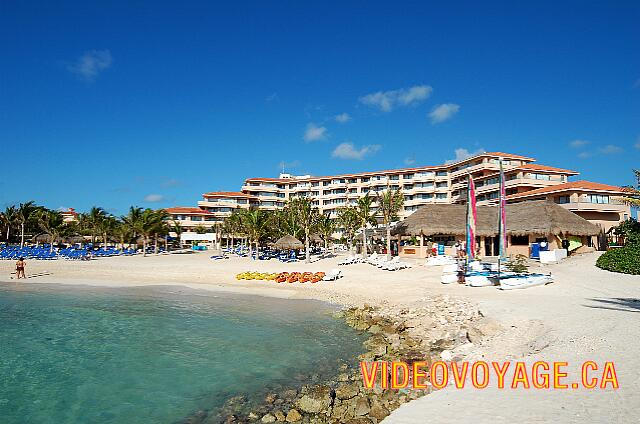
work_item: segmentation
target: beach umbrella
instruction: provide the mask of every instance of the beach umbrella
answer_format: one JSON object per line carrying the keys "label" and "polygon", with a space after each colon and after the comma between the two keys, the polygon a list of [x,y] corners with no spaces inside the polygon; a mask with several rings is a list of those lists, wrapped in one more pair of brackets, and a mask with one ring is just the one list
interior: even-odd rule
{"label": "beach umbrella", "polygon": [[274,246],[278,249],[284,250],[287,249],[301,249],[305,246],[301,241],[290,235],[286,235],[281,238],[274,243]]}

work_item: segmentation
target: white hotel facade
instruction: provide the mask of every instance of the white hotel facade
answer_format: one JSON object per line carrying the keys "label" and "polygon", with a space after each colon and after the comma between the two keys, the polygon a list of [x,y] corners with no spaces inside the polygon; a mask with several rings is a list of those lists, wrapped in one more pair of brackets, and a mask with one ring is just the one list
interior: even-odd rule
{"label": "white hotel facade", "polygon": [[335,218],[339,208],[355,204],[360,197],[390,189],[401,189],[406,199],[399,218],[405,218],[423,205],[431,203],[462,203],[466,201],[466,190],[470,174],[476,185],[478,204],[490,204],[496,201],[499,191],[498,179],[499,171],[499,160],[502,159],[506,180],[506,190],[509,201],[520,201],[526,198],[525,193],[563,193],[562,188],[566,186],[579,191],[583,196],[573,202],[565,201],[567,196],[545,197],[579,214],[581,206],[590,212],[584,217],[595,221],[607,229],[630,216],[630,207],[619,204],[614,198],[623,193],[619,187],[583,181],[569,182],[569,178],[579,175],[576,171],[536,164],[534,158],[501,152],[487,152],[453,163],[440,165],[319,177],[282,174],[277,178],[247,178],[239,192],[212,192],[204,194],[196,207],[180,207],[167,209],[175,221],[180,222],[185,229],[190,230],[199,225],[211,226],[216,222],[220,222],[235,209],[255,207],[270,210],[283,208],[288,200],[300,196],[311,197],[321,212]]}

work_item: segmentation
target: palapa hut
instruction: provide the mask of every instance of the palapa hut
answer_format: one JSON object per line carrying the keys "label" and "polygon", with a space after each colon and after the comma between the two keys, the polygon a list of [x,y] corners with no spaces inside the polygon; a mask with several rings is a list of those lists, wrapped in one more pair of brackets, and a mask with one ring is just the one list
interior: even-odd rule
{"label": "palapa hut", "polygon": [[[507,254],[529,254],[530,243],[547,241],[550,249],[560,249],[562,239],[571,239],[573,246],[580,245],[591,246],[591,236],[597,235],[600,231],[597,226],[557,204],[543,200],[508,204],[506,208],[506,220],[508,239]],[[451,247],[458,240],[464,240],[466,229],[466,204],[430,204],[423,206],[393,228],[392,232],[398,239],[416,235],[419,241],[418,246],[402,246],[399,252],[401,256],[426,258],[428,247],[427,239]],[[498,211],[498,206],[485,206],[479,205],[477,211],[476,235],[481,256],[497,255]],[[449,249],[449,253],[454,253]]]}
{"label": "palapa hut", "polygon": [[290,235],[285,235],[279,239],[274,243],[274,247],[281,250],[300,249],[304,248],[304,244],[296,238]]}

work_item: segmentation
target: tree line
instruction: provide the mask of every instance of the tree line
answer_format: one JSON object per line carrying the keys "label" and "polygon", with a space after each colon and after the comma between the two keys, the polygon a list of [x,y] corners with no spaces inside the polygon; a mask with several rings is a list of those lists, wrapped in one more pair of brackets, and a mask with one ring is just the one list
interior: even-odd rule
{"label": "tree line", "polygon": [[[246,239],[251,253],[266,241],[275,240],[285,235],[290,235],[304,242],[307,262],[309,258],[310,244],[313,237],[319,237],[327,250],[334,234],[340,230],[343,240],[350,249],[354,249],[358,231],[362,232],[363,253],[366,257],[366,228],[383,222],[387,231],[387,251],[390,256],[390,223],[396,220],[405,200],[401,190],[390,189],[372,196],[368,193],[352,205],[338,208],[336,219],[321,213],[312,197],[297,197],[288,201],[284,208],[272,211],[256,208],[234,210],[231,215],[209,227],[197,226],[195,232],[216,232],[219,241],[224,236],[235,246],[235,239]],[[115,216],[98,207],[92,207],[87,213],[80,213],[75,222],[65,222],[61,212],[37,205],[32,201],[8,207],[0,213],[0,221],[4,241],[24,245],[26,236],[46,234],[48,243],[53,244],[70,239],[74,236],[90,237],[92,243],[101,242],[106,246],[109,241],[117,241],[121,246],[142,243],[145,254],[149,243],[154,242],[154,252],[158,252],[158,243],[172,231],[179,238],[184,229],[179,221],[174,221],[169,213],[163,209],[156,210],[131,207],[126,215]]]}
{"label": "tree line", "polygon": [[135,244],[141,241],[146,255],[148,244],[153,240],[154,244],[154,249],[157,253],[159,240],[167,235],[170,230],[169,214],[163,209],[156,210],[131,207],[126,215],[118,217],[106,212],[102,207],[92,207],[87,213],[79,213],[76,221],[65,222],[64,218],[61,212],[38,205],[32,200],[18,205],[13,205],[0,212],[0,224],[2,228],[3,241],[10,243],[19,243],[23,248],[28,237],[46,235],[46,241],[50,244],[52,250],[55,243],[71,240],[76,237],[90,237],[91,243],[102,242],[106,248],[109,240],[117,241],[121,246]]}
{"label": "tree line", "polygon": [[312,237],[316,236],[321,239],[326,250],[335,232],[340,231],[344,242],[352,249],[355,247],[356,235],[361,230],[363,249],[363,255],[367,255],[366,248],[367,244],[366,227],[377,226],[380,222],[386,226],[387,255],[390,256],[391,247],[390,238],[391,223],[398,219],[398,215],[404,203],[404,197],[401,190],[390,189],[372,196],[368,193],[362,197],[353,205],[337,208],[336,219],[322,212],[315,206],[313,197],[297,197],[288,201],[282,209],[271,211],[260,209],[235,209],[216,230],[225,235],[234,243],[234,238],[242,237],[247,239],[250,252],[259,248],[262,242],[279,238],[285,235],[290,235],[304,242],[307,263],[310,259],[310,245]]}

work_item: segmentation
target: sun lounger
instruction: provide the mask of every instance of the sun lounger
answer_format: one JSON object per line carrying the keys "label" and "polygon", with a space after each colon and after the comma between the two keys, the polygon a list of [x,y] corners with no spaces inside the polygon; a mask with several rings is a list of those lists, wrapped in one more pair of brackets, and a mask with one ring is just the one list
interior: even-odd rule
{"label": "sun lounger", "polygon": [[323,277],[323,281],[334,281],[343,276],[341,270],[339,269],[334,269],[329,272]]}

